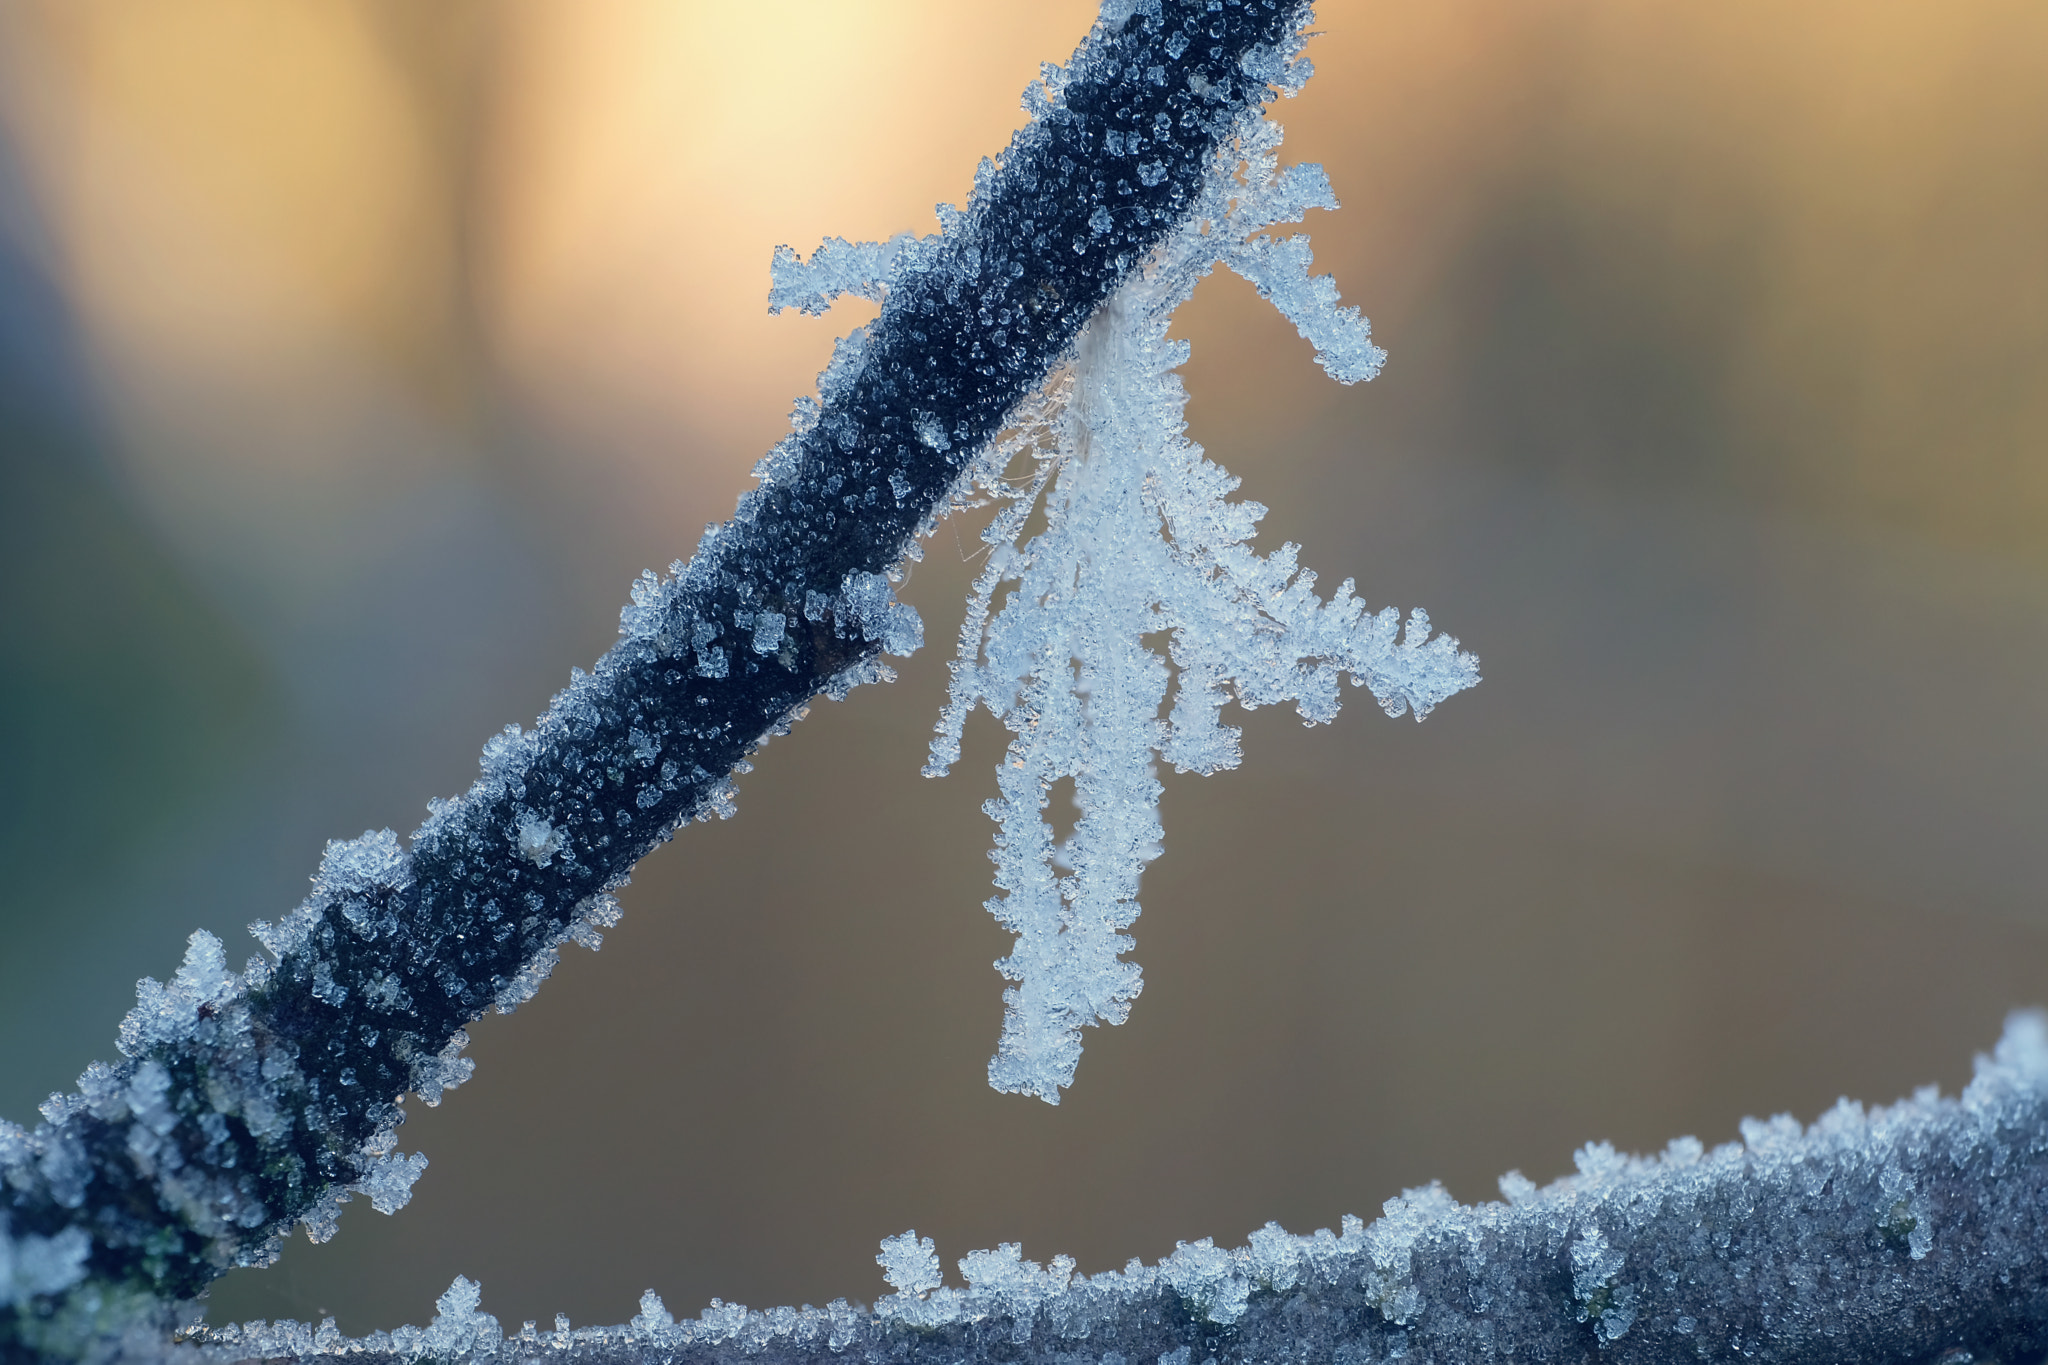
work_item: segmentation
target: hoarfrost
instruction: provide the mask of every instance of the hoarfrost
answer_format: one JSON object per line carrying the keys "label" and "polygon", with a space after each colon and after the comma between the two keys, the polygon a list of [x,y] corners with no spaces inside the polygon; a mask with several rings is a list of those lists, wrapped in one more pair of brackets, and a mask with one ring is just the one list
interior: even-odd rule
{"label": "hoarfrost", "polygon": [[840,237],[827,238],[806,262],[788,245],[777,246],[771,260],[769,305],[771,314],[790,308],[809,315],[824,314],[838,297],[849,295],[880,301],[901,257],[916,239],[906,232],[884,243],[851,243]]}
{"label": "hoarfrost", "polygon": [[513,836],[519,852],[537,868],[543,868],[555,860],[555,856],[567,841],[561,832],[535,813],[520,822]]}
{"label": "hoarfrost", "polygon": [[1608,1245],[1605,1234],[1596,1225],[1582,1231],[1571,1247],[1570,1257],[1574,1298],[1578,1301],[1578,1316],[1580,1321],[1593,1320],[1601,1341],[1610,1342],[1625,1334],[1635,1318],[1635,1287],[1617,1283],[1627,1258],[1621,1251]]}
{"label": "hoarfrost", "polygon": [[844,609],[867,637],[880,643],[885,653],[906,658],[923,645],[923,624],[915,609],[895,600],[887,578],[883,574],[850,575],[842,591]]}
{"label": "hoarfrost", "polygon": [[412,1197],[412,1188],[428,1164],[425,1154],[416,1153],[411,1155],[394,1153],[372,1159],[366,1172],[355,1188],[368,1197],[374,1209],[381,1214],[392,1214],[405,1207]]}
{"label": "hoarfrost", "polygon": [[1179,1242],[1173,1255],[1160,1265],[1161,1278],[1178,1293],[1198,1317],[1227,1326],[1243,1316],[1254,1283],[1242,1273],[1241,1256],[1215,1247],[1212,1238],[1204,1238],[1195,1243]]}
{"label": "hoarfrost", "polygon": [[[1264,230],[1337,203],[1319,166],[1277,170],[1278,126],[1251,118],[1218,156],[1187,220],[1099,311],[1082,335],[1070,366],[1014,417],[1014,432],[971,469],[984,495],[1003,505],[983,536],[991,553],[974,585],[927,774],[942,775],[957,758],[966,713],[985,705],[1013,734],[988,812],[997,825],[994,915],[1018,941],[996,968],[1012,982],[990,1084],[1056,1103],[1075,1075],[1082,1027],[1123,1022],[1142,986],[1138,967],[1120,958],[1131,948],[1141,870],[1161,852],[1155,757],[1184,772],[1211,773],[1238,765],[1239,731],[1219,721],[1226,700],[1248,708],[1290,702],[1310,725],[1335,718],[1341,677],[1368,688],[1390,716],[1428,711],[1478,678],[1476,660],[1431,630],[1427,613],[1369,612],[1348,579],[1325,601],[1290,544],[1263,558],[1248,547],[1264,508],[1228,499],[1239,483],[1183,435],[1185,344],[1166,337],[1172,313],[1219,262],[1243,273],[1318,347],[1318,360],[1341,383],[1372,378],[1384,359],[1355,308],[1340,308],[1328,277],[1310,277],[1307,238],[1270,239]],[[1056,847],[1043,813],[1053,783],[1070,777],[1080,812],[1071,837]],[[1020,544],[1029,515],[1043,499],[1046,529]],[[1176,679],[1144,637],[1165,632]],[[1020,458],[1031,466],[1021,479],[1007,477]]]}
{"label": "hoarfrost", "polygon": [[942,1284],[940,1265],[931,1237],[919,1239],[914,1229],[884,1240],[876,1260],[883,1267],[885,1279],[902,1296],[921,1297]]}
{"label": "hoarfrost", "polygon": [[365,832],[358,840],[330,841],[327,845],[315,880],[316,896],[343,898],[364,893],[389,884],[403,873],[404,859],[395,831],[388,829]]}
{"label": "hoarfrost", "polygon": [[639,1305],[640,1311],[628,1325],[634,1331],[656,1336],[668,1333],[675,1327],[675,1320],[660,1296],[650,1287],[644,1292]]}
{"label": "hoarfrost", "polygon": [[198,1022],[201,1009],[216,1004],[240,988],[239,980],[227,967],[224,949],[219,939],[202,928],[189,935],[186,957],[168,987],[149,977],[137,982],[138,1005],[121,1022],[116,1044],[126,1057],[139,1057],[151,1047],[187,1038]]}
{"label": "hoarfrost", "polygon": [[438,1054],[415,1061],[411,1077],[412,1089],[429,1107],[438,1106],[445,1092],[461,1085],[474,1074],[474,1060],[458,1055],[467,1047],[469,1040],[466,1030],[457,1029]]}
{"label": "hoarfrost", "polygon": [[436,1303],[437,1314],[419,1340],[420,1354],[443,1360],[452,1360],[495,1345],[503,1337],[496,1317],[480,1312],[481,1289],[478,1283],[458,1275]]}
{"label": "hoarfrost", "polygon": [[715,1296],[709,1305],[699,1316],[700,1329],[704,1337],[714,1343],[730,1340],[740,1335],[747,1324],[748,1310],[744,1304],[727,1304]]}
{"label": "hoarfrost", "polygon": [[762,612],[756,615],[753,628],[752,645],[755,652],[761,654],[775,654],[782,645],[787,618],[780,613]]}

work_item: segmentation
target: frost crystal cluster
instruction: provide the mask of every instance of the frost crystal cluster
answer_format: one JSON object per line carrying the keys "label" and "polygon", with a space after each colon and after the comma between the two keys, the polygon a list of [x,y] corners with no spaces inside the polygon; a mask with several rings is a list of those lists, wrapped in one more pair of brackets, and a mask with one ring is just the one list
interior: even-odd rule
{"label": "frost crystal cluster", "polygon": [[1740,1362],[1744,1365],[2039,1360],[2048,1339],[2048,1035],[2041,1015],[2019,1014],[1958,1099],[1927,1089],[1891,1107],[1868,1109],[1845,1099],[1808,1127],[1787,1116],[1741,1124],[1741,1140],[1712,1148],[1683,1137],[1652,1158],[1624,1156],[1603,1142],[1581,1148],[1572,1174],[1541,1188],[1513,1171],[1499,1181],[1502,1200],[1462,1206],[1436,1184],[1389,1199],[1373,1223],[1353,1217],[1304,1237],[1268,1223],[1239,1248],[1183,1242],[1164,1260],[1089,1276],[1064,1255],[1040,1264],[1011,1242],[957,1259],[961,1284],[945,1285],[934,1241],[909,1232],[884,1240],[877,1259],[892,1290],[867,1311],[848,1302],[760,1311],[716,1300],[696,1318],[677,1320],[650,1289],[629,1325],[501,1332],[470,1281],[457,1279],[431,1325],[352,1340],[294,1323],[232,1325],[199,1338],[220,1357],[362,1355],[373,1359],[783,1365],[853,1361],[924,1365],[1190,1365],[1289,1360],[1314,1365],[1479,1365],[1484,1362]]}
{"label": "frost crystal cluster", "polygon": [[[973,589],[928,774],[941,775],[958,758],[965,715],[984,704],[1013,734],[987,813],[997,822],[995,916],[1018,940],[998,969],[1011,981],[999,1049],[988,1070],[994,1087],[1056,1102],[1079,1062],[1082,1026],[1123,1022],[1141,986],[1138,966],[1125,960],[1142,867],[1161,851],[1155,756],[1182,772],[1212,773],[1239,763],[1239,732],[1218,718],[1226,700],[1249,708],[1291,702],[1310,725],[1335,718],[1341,677],[1369,688],[1388,715],[1424,717],[1443,699],[1477,681],[1476,662],[1449,637],[1432,638],[1426,613],[1369,612],[1347,578],[1326,601],[1291,543],[1264,557],[1249,548],[1262,506],[1229,500],[1239,483],[1183,435],[1186,393],[1177,374],[1189,347],[1166,336],[1171,315],[1218,262],[1244,275],[1318,347],[1317,361],[1345,384],[1373,377],[1384,359],[1355,308],[1340,308],[1330,279],[1310,276],[1307,238],[1273,239],[1267,229],[1337,205],[1320,166],[1277,169],[1278,125],[1250,116],[1217,154],[1190,213],[1094,317],[1060,377],[972,473],[979,488],[1002,508],[983,535],[991,550]],[[1071,778],[1078,816],[1071,836],[1056,847],[1044,813],[1054,783]],[[1043,499],[1046,529],[1020,544],[1029,516]],[[1165,634],[1174,672],[1144,641]],[[1022,457],[1032,467],[1015,482],[1003,477]]]}

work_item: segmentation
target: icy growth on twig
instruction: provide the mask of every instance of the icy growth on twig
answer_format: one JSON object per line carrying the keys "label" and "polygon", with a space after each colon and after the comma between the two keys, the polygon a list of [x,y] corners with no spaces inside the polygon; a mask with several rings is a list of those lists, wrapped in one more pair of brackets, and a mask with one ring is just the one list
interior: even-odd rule
{"label": "icy growth on twig", "polygon": [[674,1328],[676,1321],[654,1289],[650,1288],[644,1292],[640,1302],[640,1312],[627,1324],[632,1330],[650,1335],[668,1332]]}
{"label": "icy growth on twig", "polygon": [[[972,469],[982,490],[1004,506],[985,533],[990,558],[974,585],[927,774],[942,775],[957,758],[966,713],[983,704],[1014,734],[988,812],[998,825],[993,913],[1018,942],[997,968],[1012,982],[990,1084],[1055,1102],[1075,1075],[1082,1026],[1123,1022],[1141,986],[1138,966],[1124,961],[1142,868],[1161,851],[1155,756],[1186,772],[1212,773],[1239,763],[1238,731],[1218,718],[1227,699],[1249,708],[1291,701],[1312,725],[1337,715],[1340,676],[1369,688],[1387,714],[1424,716],[1442,700],[1477,681],[1476,661],[1447,636],[1431,637],[1427,613],[1369,612],[1347,579],[1326,602],[1290,544],[1263,558],[1248,546],[1264,508],[1228,499],[1239,483],[1183,435],[1185,343],[1166,338],[1171,315],[1217,262],[1243,273],[1317,346],[1323,367],[1345,384],[1372,377],[1384,358],[1356,309],[1340,308],[1330,279],[1310,276],[1307,238],[1271,239],[1264,230],[1336,203],[1319,166],[1276,170],[1277,124],[1251,118],[1218,156],[1191,216],[1093,317],[1067,370],[1016,417],[1015,432]],[[1056,848],[1043,813],[1053,783],[1071,777],[1079,816],[1070,839]],[[1022,545],[1018,537],[1043,495],[1046,530]],[[1143,640],[1166,632],[1175,669],[1170,710],[1168,663]],[[1022,456],[1032,467],[1020,480],[1005,477]],[[1004,583],[1016,584],[991,618],[992,601]]]}
{"label": "icy growth on twig", "polygon": [[915,241],[911,234],[903,233],[885,243],[852,243],[837,237],[827,238],[806,262],[787,244],[776,247],[771,262],[770,313],[779,313],[788,307],[809,315],[823,315],[838,297],[849,295],[879,301],[903,251]]}
{"label": "icy growth on twig", "polygon": [[436,1303],[437,1315],[424,1333],[419,1344],[421,1354],[444,1360],[459,1358],[481,1347],[486,1349],[501,1340],[501,1332],[496,1318],[480,1311],[481,1289],[479,1284],[459,1275]]}
{"label": "icy growth on twig", "polygon": [[895,1237],[883,1240],[876,1260],[883,1268],[885,1280],[902,1296],[921,1297],[942,1284],[939,1260],[931,1237],[919,1239],[913,1228]]}

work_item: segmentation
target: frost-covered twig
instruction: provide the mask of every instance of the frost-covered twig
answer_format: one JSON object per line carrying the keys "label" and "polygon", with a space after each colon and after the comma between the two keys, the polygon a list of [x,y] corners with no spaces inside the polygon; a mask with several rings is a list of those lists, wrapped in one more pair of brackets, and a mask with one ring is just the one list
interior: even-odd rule
{"label": "frost-covered twig", "polygon": [[[761,466],[762,483],[670,579],[643,578],[622,618],[623,641],[563,692],[531,732],[511,726],[485,750],[482,776],[465,795],[439,803],[405,847],[388,830],[330,846],[307,902],[259,934],[270,953],[233,972],[220,942],[201,932],[168,988],[149,982],[121,1032],[122,1063],[89,1067],[76,1093],[52,1097],[35,1132],[1,1126],[0,1356],[69,1356],[150,1346],[172,1312],[230,1266],[266,1263],[294,1223],[327,1236],[343,1199],[360,1192],[385,1211],[402,1205],[425,1160],[393,1151],[405,1091],[431,1103],[466,1076],[464,1024],[529,998],[566,940],[594,943],[634,862],[689,820],[731,811],[730,779],[753,748],[801,716],[809,699],[888,674],[879,656],[915,647],[921,626],[890,594],[888,576],[1026,394],[1040,385],[1105,298],[1192,209],[1218,144],[1240,132],[1288,72],[1308,10],[1303,0],[1112,0],[1068,71],[1053,70],[1026,97],[1034,116],[998,162],[982,163],[967,211],[945,214],[941,235],[846,261],[845,280],[817,279],[820,294],[887,266],[887,299],[876,323],[844,340],[791,435]],[[776,289],[799,307],[809,296],[781,260]]]}
{"label": "frost-covered twig", "polygon": [[2048,1342],[2048,1034],[2039,1014],[2009,1019],[2004,1037],[1957,1100],[1926,1092],[1873,1112],[1845,1099],[1805,1130],[1788,1116],[1742,1124],[1743,1141],[1708,1150],[1689,1137],[1644,1160],[1595,1143],[1577,1153],[1577,1173],[1540,1190],[1514,1172],[1500,1180],[1504,1201],[1461,1207],[1436,1185],[1388,1201],[1381,1219],[1296,1237],[1271,1224],[1234,1250],[1185,1243],[1160,1264],[1082,1277],[1066,1256],[1041,1267],[1010,1244],[959,1260],[968,1288],[943,1288],[934,1245],[910,1232],[885,1242],[880,1260],[896,1292],[874,1305],[756,1311],[716,1301],[696,1319],[677,1323],[651,1290],[628,1326],[501,1333],[472,1282],[457,1280],[432,1325],[353,1340],[298,1324],[232,1326],[201,1338],[220,1358],[275,1357],[697,1365],[826,1365],[837,1360],[915,1365],[1195,1365],[1290,1361],[1318,1365],[1616,1362],[1745,1362],[1749,1365],[1958,1365],[2039,1361]]}

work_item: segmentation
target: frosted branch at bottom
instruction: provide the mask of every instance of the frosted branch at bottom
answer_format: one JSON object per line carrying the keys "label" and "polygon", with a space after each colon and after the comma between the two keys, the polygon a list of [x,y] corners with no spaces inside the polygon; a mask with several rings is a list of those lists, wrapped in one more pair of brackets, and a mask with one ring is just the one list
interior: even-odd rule
{"label": "frosted branch at bottom", "polygon": [[1467,1365],[1471,1362],[1743,1362],[1747,1364],[2037,1360],[2048,1343],[2048,1020],[2018,1013],[1959,1099],[1927,1091],[1875,1111],[1845,1100],[1805,1129],[1788,1116],[1741,1124],[1743,1141],[1710,1149],[1684,1137],[1653,1158],[1624,1157],[1602,1142],[1578,1152],[1576,1173],[1540,1189],[1513,1172],[1500,1181],[1505,1201],[1461,1207],[1435,1184],[1388,1201],[1380,1220],[1294,1237],[1271,1223],[1235,1250],[1185,1243],[1160,1264],[1080,1277],[1067,1257],[1040,1267],[1012,1244],[961,1259],[968,1288],[937,1287],[936,1249],[911,1233],[886,1241],[881,1259],[896,1290],[868,1312],[842,1301],[823,1309],[755,1311],[716,1301],[698,1319],[676,1322],[651,1290],[630,1325],[502,1335],[468,1281],[457,1280],[433,1325],[352,1340],[297,1324],[231,1326],[205,1338],[217,1358],[354,1356],[514,1362],[661,1362],[679,1365],[887,1360],[912,1365],[1039,1361],[1047,1365],[1193,1365],[1291,1361],[1314,1365]]}

